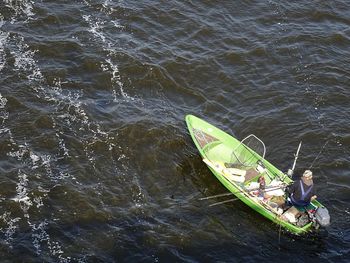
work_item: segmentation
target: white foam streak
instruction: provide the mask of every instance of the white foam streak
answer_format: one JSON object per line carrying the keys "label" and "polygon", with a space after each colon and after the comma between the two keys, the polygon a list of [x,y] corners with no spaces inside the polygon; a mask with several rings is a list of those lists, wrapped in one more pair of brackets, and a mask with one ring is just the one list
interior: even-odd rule
{"label": "white foam streak", "polygon": [[40,70],[37,65],[37,63],[34,58],[36,51],[32,51],[29,47],[24,41],[24,37],[18,37],[14,39],[17,45],[18,50],[14,50],[10,52],[14,56],[15,60],[14,65],[16,70],[19,71],[25,71],[27,74],[27,79],[31,81],[41,82],[43,80],[43,76]]}
{"label": "white foam streak", "polygon": [[34,1],[29,1],[21,0],[23,1],[13,0],[4,0],[6,6],[14,11],[16,16],[23,15],[24,15],[28,18],[26,19],[30,19],[34,16],[33,9],[33,5]]}
{"label": "white foam streak", "polygon": [[48,222],[44,221],[36,225],[37,224],[33,224],[31,225],[32,229],[32,232],[33,244],[36,250],[36,254],[39,255],[41,254],[41,243],[48,240],[50,238],[45,230],[47,223]]}
{"label": "white foam streak", "polygon": [[119,29],[123,29],[126,28],[122,25],[121,25],[116,21],[111,21],[116,28]]}
{"label": "white foam streak", "polygon": [[[7,120],[9,116],[9,114],[5,109],[5,107],[7,103],[7,99],[1,95],[1,92],[0,95],[0,117],[2,120],[2,124],[4,124],[5,120]],[[6,130],[5,128],[4,130]]]}
{"label": "white foam streak", "polygon": [[29,152],[27,148],[27,145],[18,145],[18,150],[16,151],[12,151],[6,154],[9,156],[15,158],[17,158],[17,160],[23,160],[26,153],[27,154]]}
{"label": "white foam streak", "polygon": [[12,246],[13,236],[16,231],[18,228],[17,222],[22,218],[17,217],[15,218],[11,218],[11,213],[9,212],[5,212],[0,218],[7,226],[7,227],[3,229],[1,227],[1,232],[3,232],[5,237],[5,241],[7,245],[9,245],[10,248],[12,248]]}
{"label": "white foam streak", "polygon": [[63,155],[67,157],[71,156],[69,155],[69,151],[68,148],[67,148],[64,140],[61,136],[62,132],[56,132],[56,136],[59,141],[59,148],[63,151]]}
{"label": "white foam streak", "polygon": [[42,197],[38,196],[35,196],[33,199],[33,201],[38,209],[43,206],[44,206],[43,202]]}
{"label": "white foam streak", "polygon": [[29,218],[28,210],[32,205],[32,203],[28,195],[28,181],[27,175],[19,171],[18,175],[19,181],[17,184],[16,189],[17,194],[15,198],[13,198],[14,201],[20,203],[20,205],[25,217],[28,218]]}
{"label": "white foam streak", "polygon": [[[45,243],[51,255],[57,258],[59,262],[70,262],[71,258],[69,257],[63,257],[63,251],[59,243],[60,242],[52,241],[45,229],[48,224],[46,220],[37,224],[32,224],[29,219],[30,217],[28,211],[34,205],[38,209],[44,205],[42,198],[47,196],[48,190],[42,189],[39,185],[38,189],[43,195],[33,197],[32,201],[30,197],[29,184],[29,179],[28,175],[19,170],[18,175],[18,182],[16,188],[16,196],[11,200],[18,202],[23,212],[24,218],[26,218],[28,224],[31,228],[32,232],[33,244],[39,256],[42,252],[42,248],[41,244]],[[12,156],[25,163],[27,158],[32,161],[32,169],[37,169],[39,165],[45,167],[45,172],[51,179],[56,180],[60,178],[53,177],[51,166],[51,155],[43,155],[35,154],[29,147],[27,143],[23,145],[19,145],[19,149],[17,152],[13,152],[7,155]],[[5,234],[7,244],[12,248],[13,236],[19,227],[16,223],[22,218],[18,218],[11,219],[11,213],[6,213],[0,218],[8,225],[6,229],[2,230]],[[68,175],[61,172],[59,177],[67,177]]]}
{"label": "white foam streak", "polygon": [[[53,87],[49,88],[46,94],[45,98],[52,101],[56,102],[58,107],[62,105],[68,106],[68,114],[59,115],[60,117],[66,119],[67,123],[70,124],[76,122],[81,122],[81,124],[86,125],[89,123],[89,119],[85,111],[82,106],[84,105],[80,100],[82,96],[80,91],[73,92],[73,91],[64,92],[62,88],[62,83],[60,79],[55,79]],[[74,115],[70,114],[70,112],[74,112]]]}
{"label": "white foam streak", "polygon": [[[103,71],[111,71],[111,75],[112,75],[111,79],[113,87],[112,92],[114,101],[118,101],[117,92],[118,87],[121,95],[124,99],[133,100],[133,98],[128,95],[124,90],[124,86],[121,80],[121,76],[118,67],[112,60],[110,57],[112,56],[114,52],[114,43],[106,37],[106,35],[103,31],[103,26],[107,23],[98,19],[93,19],[91,15],[82,15],[83,19],[89,24],[89,30],[94,36],[96,38],[101,40],[103,50],[108,53],[107,57],[109,57],[104,60],[107,64],[102,64],[101,67]],[[105,1],[103,4],[103,8],[106,12],[108,14],[112,12],[113,8],[109,7],[110,1]],[[123,29],[124,27],[114,20],[110,22],[118,29]],[[90,8],[92,6],[86,1],[84,1]]]}
{"label": "white foam streak", "polygon": [[1,95],[1,92],[0,95],[0,109],[4,109],[7,103],[7,99]]}
{"label": "white foam streak", "polygon": [[64,262],[62,263],[70,262],[72,258],[68,257],[64,257],[63,254],[64,253],[61,246],[59,242],[52,241],[49,235],[46,230],[48,224],[46,220],[37,224],[31,224],[32,230],[32,234],[33,244],[36,250],[36,254],[39,255],[42,253],[42,245],[45,244],[48,248],[50,252],[51,255],[56,256],[59,261],[57,262]]}
{"label": "white foam streak", "polygon": [[[109,65],[112,71],[112,84],[116,84],[119,86],[121,94],[124,98],[128,98],[128,99],[132,100],[134,99],[124,92],[123,84],[121,81],[120,73],[117,65],[113,63],[111,59],[106,59],[106,61]],[[115,89],[113,89],[114,102],[115,101],[117,101],[117,93]]]}
{"label": "white foam streak", "polygon": [[3,19],[0,13],[0,73],[4,67],[6,63],[5,49],[4,48],[7,41],[8,36],[9,34],[2,31],[1,30],[4,23]]}
{"label": "white foam streak", "polygon": [[103,26],[105,22],[103,21],[94,21],[90,18],[93,16],[89,15],[83,15],[83,19],[88,23],[90,27],[89,30],[94,36],[100,38],[104,43],[106,42],[106,38],[103,33],[102,30],[102,26]]}
{"label": "white foam streak", "polygon": [[[29,172],[18,171],[18,180],[16,186],[16,195],[11,200],[19,205],[23,213],[22,217],[15,217],[9,212],[5,212],[0,218],[3,222],[2,227],[0,230],[4,237],[4,242],[11,250],[13,246],[15,234],[22,230],[18,222],[24,220],[31,228],[31,232],[34,246],[38,255],[41,255],[43,249],[48,250],[48,254],[54,258],[56,262],[71,262],[70,257],[64,257],[62,248],[60,243],[52,240],[46,230],[48,224],[46,220],[33,224],[30,221],[30,212],[32,208],[39,209],[44,206],[43,198],[47,196],[48,191],[39,186],[37,188],[41,194],[37,195],[30,191],[30,170],[25,170]],[[77,108],[74,112],[81,117],[83,123],[87,123],[88,119],[86,114],[77,101],[81,97],[70,94],[64,96],[61,88],[56,86],[52,88],[44,86],[45,80],[35,58],[37,50],[33,50],[25,43],[25,39],[20,34],[14,33],[10,35],[2,30],[5,23],[0,13],[0,73],[6,64],[6,56],[5,49],[9,51],[13,60],[13,70],[18,72],[19,77],[25,76],[34,91],[36,96],[51,102],[53,101],[57,103],[57,111],[62,104]],[[13,157],[22,164],[20,166],[29,167],[33,171],[38,172],[34,175],[38,178],[44,174],[54,181],[65,179],[71,175],[60,171],[58,176],[54,174],[52,168],[52,161],[54,158],[50,155],[35,153],[27,142],[21,143],[16,142],[10,129],[5,127],[1,127],[0,134],[9,134],[11,150],[6,156]],[[15,14],[10,17],[6,23],[18,23],[16,21],[25,22],[34,16],[33,7],[34,1],[3,0],[3,3],[9,8],[13,10]],[[3,125],[9,117],[9,113],[5,110],[8,100],[0,94],[0,119]],[[60,131],[56,129],[56,135],[58,139],[59,148],[63,150],[63,155],[68,156],[69,154]],[[38,169],[44,167],[44,171]]]}
{"label": "white foam streak", "polygon": [[29,154],[30,152],[30,157],[32,161],[33,166],[32,169],[36,169],[38,167],[37,164],[39,162],[40,158],[39,156],[30,151]]}
{"label": "white foam streak", "polygon": [[87,0],[83,0],[83,1],[87,6],[91,7],[91,5]]}

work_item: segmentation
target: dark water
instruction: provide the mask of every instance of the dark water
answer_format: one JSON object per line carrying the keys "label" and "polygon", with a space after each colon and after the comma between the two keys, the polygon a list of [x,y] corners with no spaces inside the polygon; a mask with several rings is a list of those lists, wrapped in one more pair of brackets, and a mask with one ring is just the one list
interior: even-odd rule
{"label": "dark water", "polygon": [[[290,262],[350,262],[350,164],[349,100],[350,94],[350,5],[347,1],[113,1],[58,1],[0,0],[0,164],[0,262],[274,262],[286,259]],[[319,200],[327,206],[332,216],[332,224],[327,230],[305,237],[296,237],[282,231],[279,238],[279,228],[239,202],[209,208],[210,201],[198,202],[198,197],[226,192],[202,162],[187,132],[184,120],[185,114],[194,114],[241,138],[253,132],[267,144],[267,159],[285,171],[291,166],[298,143],[302,140],[303,144],[297,165],[299,172],[310,165],[324,144],[328,143],[313,167]]]}

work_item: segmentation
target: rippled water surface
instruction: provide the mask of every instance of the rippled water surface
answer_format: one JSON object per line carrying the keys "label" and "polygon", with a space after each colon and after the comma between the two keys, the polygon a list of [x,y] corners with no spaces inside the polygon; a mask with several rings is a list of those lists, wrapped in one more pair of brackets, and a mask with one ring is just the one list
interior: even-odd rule
{"label": "rippled water surface", "polygon": [[[287,259],[291,262],[350,262],[350,164],[350,114],[349,109],[350,85],[350,5],[348,1],[120,1],[64,1],[0,0],[0,254],[1,262],[271,262]],[[296,168],[301,171],[310,165],[326,142],[328,143],[313,167],[319,200],[329,208],[332,223],[329,228],[309,236],[297,237],[285,232],[240,202],[208,207],[213,201],[197,201],[200,197],[226,192],[202,162],[185,126],[185,114],[194,114],[241,139],[252,132],[267,144],[267,159],[285,171],[291,166],[299,141],[304,141]]]}

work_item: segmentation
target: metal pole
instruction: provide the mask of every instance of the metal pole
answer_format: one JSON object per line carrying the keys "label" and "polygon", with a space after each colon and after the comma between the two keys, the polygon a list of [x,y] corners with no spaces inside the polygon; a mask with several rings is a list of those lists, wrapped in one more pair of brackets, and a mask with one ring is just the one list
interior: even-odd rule
{"label": "metal pole", "polygon": [[289,169],[287,173],[288,176],[291,177],[293,176],[291,175],[293,175],[296,163],[299,153],[301,147],[302,141],[300,141],[297,151],[295,155],[294,163],[293,164],[292,169]]}

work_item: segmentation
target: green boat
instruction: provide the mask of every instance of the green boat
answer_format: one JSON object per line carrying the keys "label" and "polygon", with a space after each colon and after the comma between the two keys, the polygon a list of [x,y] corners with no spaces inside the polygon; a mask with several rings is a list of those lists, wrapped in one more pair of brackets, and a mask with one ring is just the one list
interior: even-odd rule
{"label": "green boat", "polygon": [[[310,203],[311,207],[302,211],[293,207],[286,208],[276,200],[284,201],[285,197],[284,188],[293,182],[291,178],[266,160],[265,157],[266,148],[263,142],[258,138],[252,134],[240,141],[228,134],[205,121],[193,115],[186,115],[186,122],[191,136],[204,162],[220,182],[234,195],[247,205],[268,219],[295,234],[301,234],[312,231],[320,226],[317,219],[317,216],[313,216],[317,210],[325,209],[323,205],[315,199]],[[264,181],[264,189],[261,184],[262,178]],[[308,210],[314,210],[310,213]]]}

